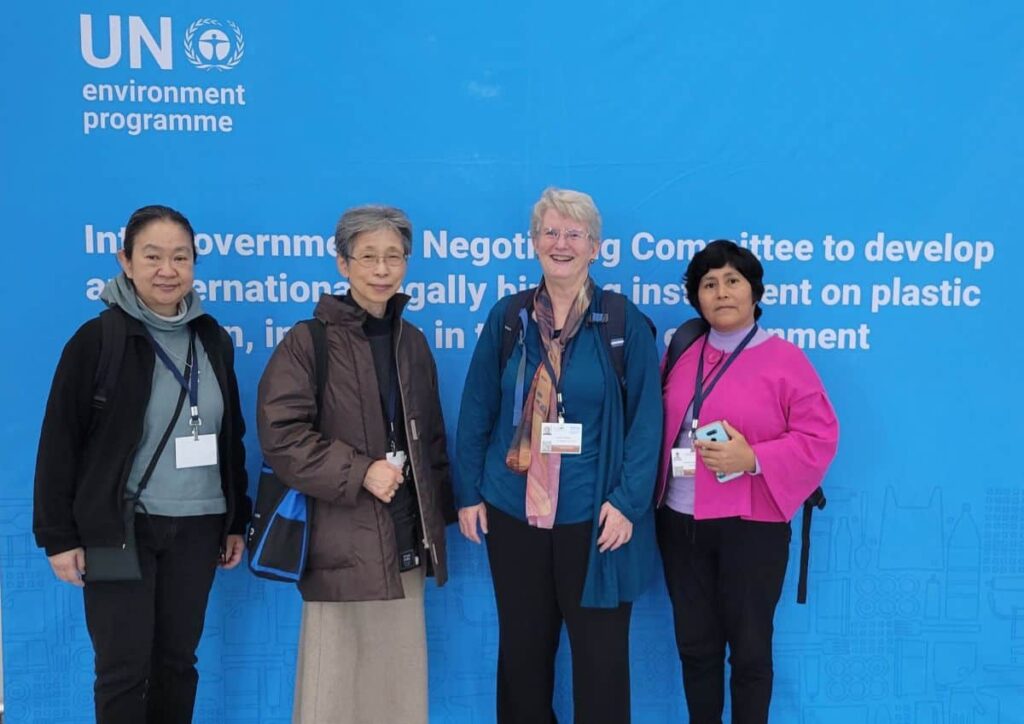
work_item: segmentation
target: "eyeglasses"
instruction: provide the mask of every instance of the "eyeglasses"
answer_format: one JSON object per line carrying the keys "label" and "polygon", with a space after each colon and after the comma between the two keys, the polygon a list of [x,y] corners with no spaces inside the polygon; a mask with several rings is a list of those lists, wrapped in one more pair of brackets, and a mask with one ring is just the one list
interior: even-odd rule
{"label": "eyeglasses", "polygon": [[347,257],[351,260],[354,261],[365,269],[374,269],[382,260],[388,268],[398,268],[407,262],[407,256],[398,254],[377,255],[373,254],[365,254],[357,257]]}
{"label": "eyeglasses", "polygon": [[552,243],[556,243],[560,238],[564,238],[568,243],[574,243],[579,242],[590,236],[587,232],[581,229],[569,229],[561,230],[551,227],[542,228],[542,235],[545,240]]}

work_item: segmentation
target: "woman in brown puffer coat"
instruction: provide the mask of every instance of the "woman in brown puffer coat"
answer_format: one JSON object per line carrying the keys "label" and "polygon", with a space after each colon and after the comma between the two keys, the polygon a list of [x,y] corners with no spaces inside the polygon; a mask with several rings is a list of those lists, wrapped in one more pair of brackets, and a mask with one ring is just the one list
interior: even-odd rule
{"label": "woman in brown puffer coat", "polygon": [[343,213],[335,233],[338,269],[350,284],[346,296],[321,296],[314,313],[326,331],[327,367],[320,431],[315,430],[316,406],[315,363],[312,336],[306,324],[293,328],[272,355],[258,387],[258,431],[265,460],[283,481],[312,498],[311,537],[306,569],[298,585],[304,600],[292,721],[344,723],[427,722],[427,668],[423,601],[425,576],[433,575],[439,586],[446,581],[445,524],[454,520],[445,434],[434,361],[423,333],[400,317],[408,297],[398,292],[411,250],[412,228],[406,214],[392,207],[362,206]]}

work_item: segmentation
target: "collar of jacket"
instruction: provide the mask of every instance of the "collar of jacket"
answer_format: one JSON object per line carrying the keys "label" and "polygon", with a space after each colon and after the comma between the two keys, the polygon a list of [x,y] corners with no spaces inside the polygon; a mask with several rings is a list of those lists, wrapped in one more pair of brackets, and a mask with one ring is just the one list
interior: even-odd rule
{"label": "collar of jacket", "polygon": [[[348,327],[361,328],[368,314],[365,310],[357,305],[352,305],[344,302],[341,295],[323,295],[318,302],[314,312],[315,317],[329,324]],[[407,295],[402,293],[396,293],[388,304],[394,303],[394,323],[396,328],[401,322],[402,311],[411,298]]]}

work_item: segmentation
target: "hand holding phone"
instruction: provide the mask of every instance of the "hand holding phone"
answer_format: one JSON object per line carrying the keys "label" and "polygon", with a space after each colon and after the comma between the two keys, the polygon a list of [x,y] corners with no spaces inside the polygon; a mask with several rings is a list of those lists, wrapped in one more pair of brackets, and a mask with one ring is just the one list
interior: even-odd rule
{"label": "hand holding phone", "polygon": [[[732,439],[728,433],[722,421],[716,421],[700,427],[694,433],[695,440],[706,442],[726,443]],[[727,482],[743,475],[743,471],[738,471],[731,473],[725,473],[721,472],[715,473],[716,480],[721,483]],[[705,452],[701,449],[702,457]]]}

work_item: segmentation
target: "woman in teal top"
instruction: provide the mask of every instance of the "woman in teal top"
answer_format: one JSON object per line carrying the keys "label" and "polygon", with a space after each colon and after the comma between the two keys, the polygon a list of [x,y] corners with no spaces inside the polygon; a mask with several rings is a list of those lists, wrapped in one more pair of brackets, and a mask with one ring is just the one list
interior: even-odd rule
{"label": "woman in teal top", "polygon": [[[458,426],[455,491],[462,534],[476,543],[485,532],[499,619],[497,706],[499,724],[555,722],[552,707],[555,654],[564,620],[572,649],[575,720],[582,723],[611,722],[619,724],[630,721],[628,639],[631,603],[648,585],[655,562],[652,497],[661,433],[660,382],[655,341],[645,318],[629,300],[613,299],[589,278],[589,265],[596,259],[601,238],[600,217],[589,195],[574,191],[547,189],[534,207],[531,225],[533,244],[544,275],[538,288],[500,300],[491,311],[475,350],[466,381]],[[609,350],[621,347],[622,379]],[[622,325],[622,339],[611,339],[607,330]],[[608,320],[613,308],[625,319]],[[516,333],[519,344],[505,344]]]}

